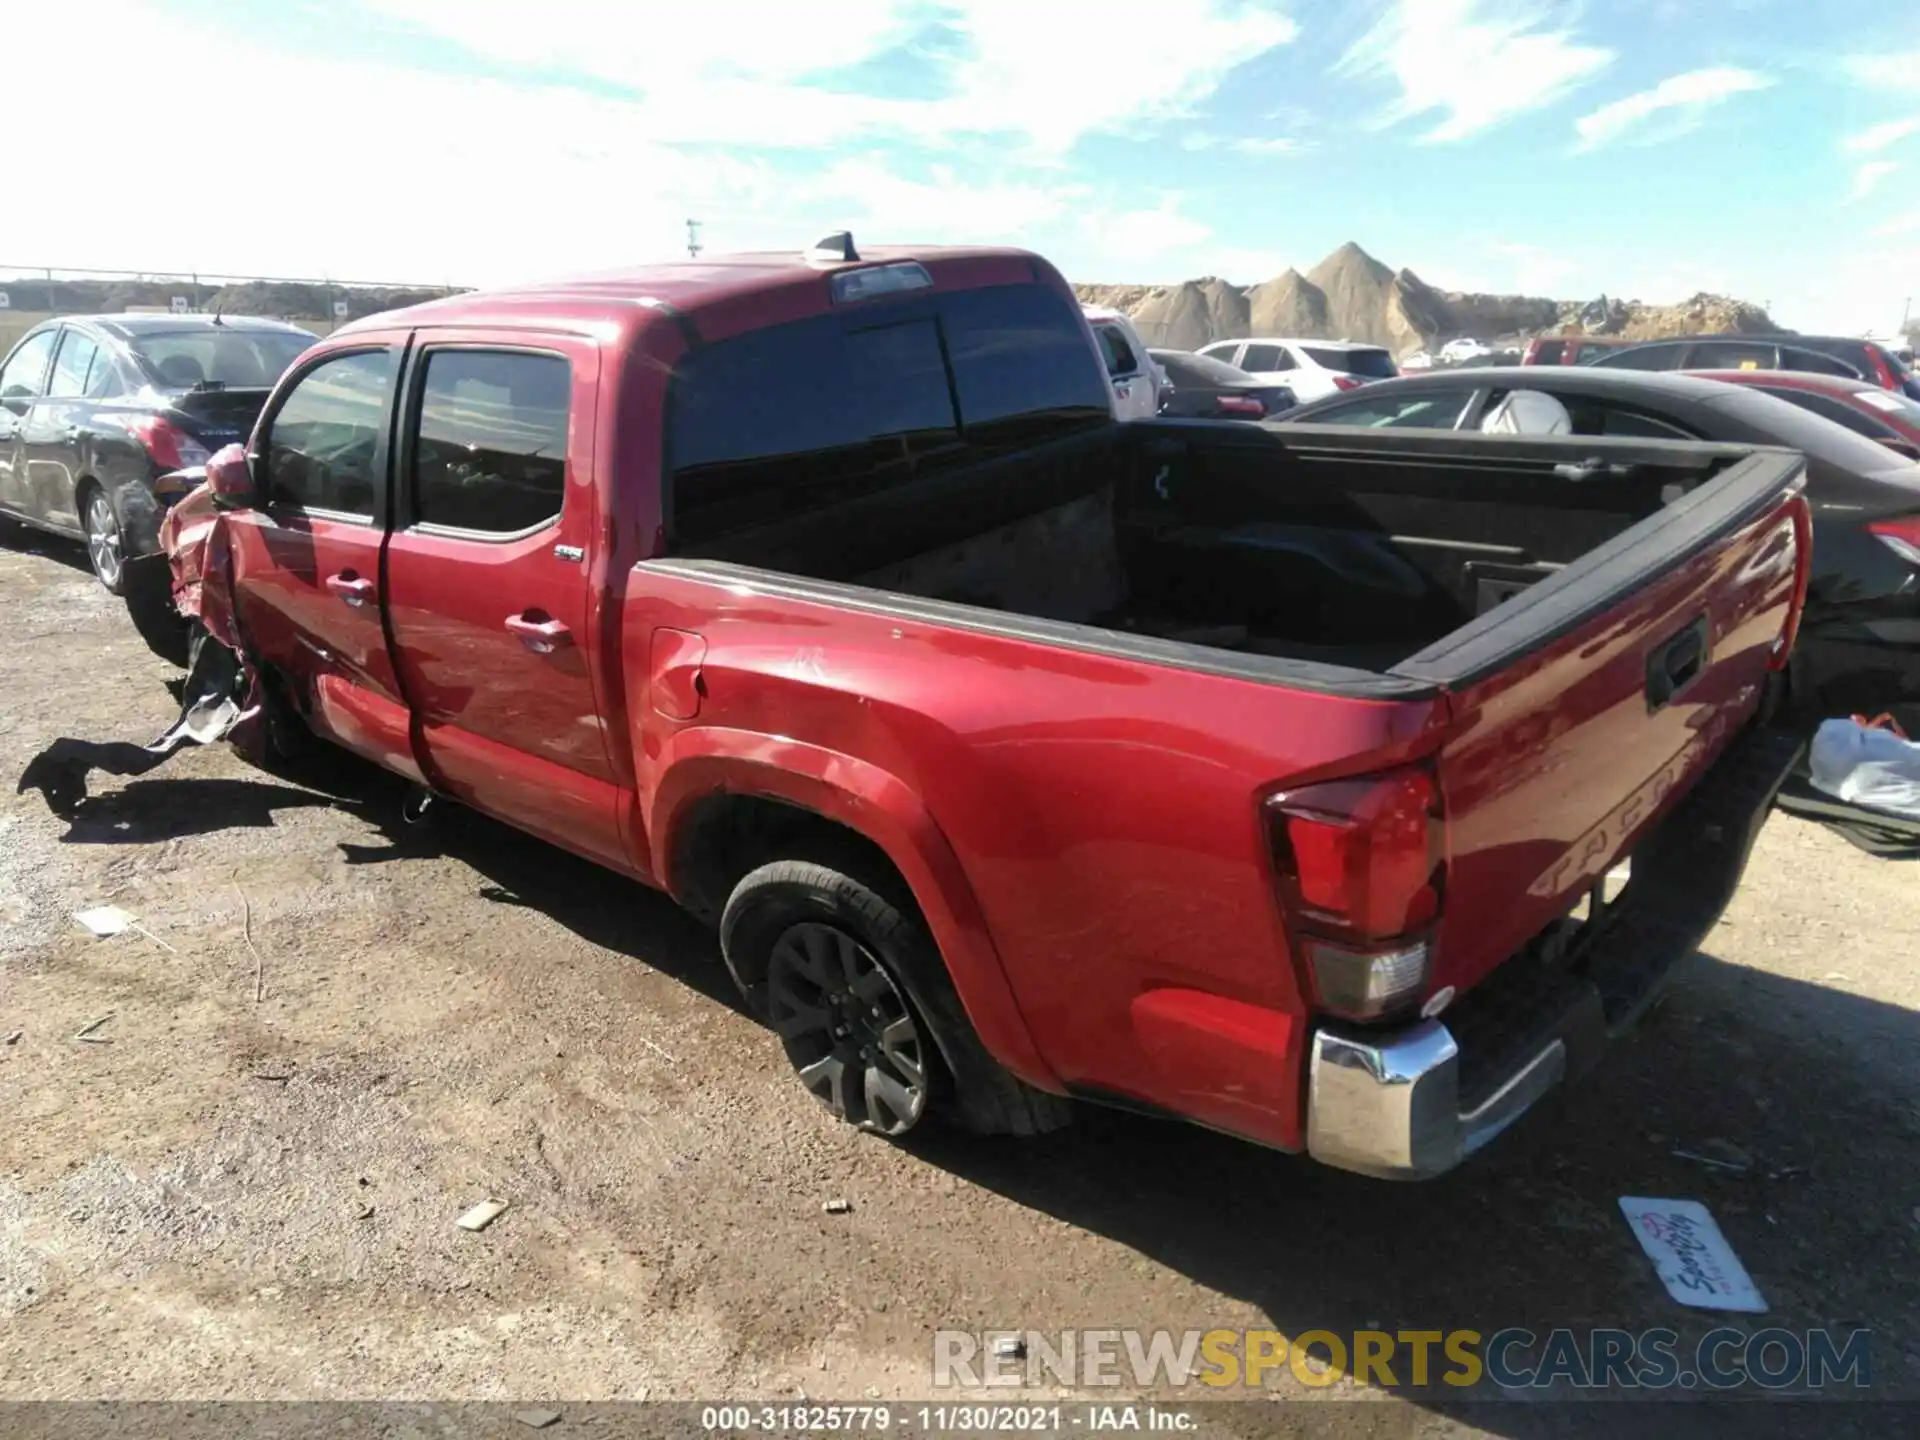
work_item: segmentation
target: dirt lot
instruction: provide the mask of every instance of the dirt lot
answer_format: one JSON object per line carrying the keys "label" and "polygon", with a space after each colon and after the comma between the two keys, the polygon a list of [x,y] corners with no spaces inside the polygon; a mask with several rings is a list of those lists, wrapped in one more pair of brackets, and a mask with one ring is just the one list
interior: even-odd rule
{"label": "dirt lot", "polygon": [[[1913,1163],[1920,1132],[1920,871],[1866,858],[1824,831],[1778,817],[1768,827],[1739,900],[1671,1000],[1593,1076],[1458,1174],[1420,1188],[1379,1185],[1186,1128],[1094,1111],[1046,1142],[981,1143],[937,1135],[906,1149],[834,1127],[789,1078],[774,1040],[738,1012],[709,936],[664,900],[472,816],[454,817],[424,844],[397,825],[395,787],[352,761],[326,767],[327,794],[251,771],[225,749],[190,752],[145,780],[103,778],[71,823],[33,795],[0,790],[0,1035],[22,1032],[0,1055],[0,1397],[925,1398],[935,1327],[1410,1328],[1670,1325],[1691,1336],[1713,1323],[1669,1302],[1615,1208],[1619,1195],[1692,1196],[1707,1202],[1773,1306],[1761,1325],[1871,1327],[1876,1386],[1920,1390],[1920,1182]],[[0,583],[14,626],[0,657],[0,775],[12,777],[55,736],[144,740],[172,719],[166,677],[67,545],[14,533],[0,548]],[[1454,1428],[1430,1410],[1397,1401],[1342,1409],[1342,1428],[1426,1434]],[[69,912],[109,901],[137,912],[153,935],[92,940]],[[1533,1433],[1541,1407],[1510,1403],[1472,1419],[1492,1433]],[[480,1235],[452,1223],[489,1196],[512,1207]],[[1744,1151],[1747,1169],[1710,1169],[1673,1150]]]}

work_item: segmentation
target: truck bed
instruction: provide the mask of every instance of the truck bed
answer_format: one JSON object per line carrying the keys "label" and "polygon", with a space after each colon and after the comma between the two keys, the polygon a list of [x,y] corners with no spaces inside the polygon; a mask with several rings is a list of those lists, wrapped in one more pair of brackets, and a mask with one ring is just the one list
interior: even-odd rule
{"label": "truck bed", "polygon": [[[1353,685],[1363,677],[1433,681],[1469,657],[1482,667],[1553,634],[1703,544],[1734,512],[1766,503],[1794,467],[1786,454],[1758,457],[1752,449],[1612,440],[1544,441],[1312,427],[1139,422],[958,471],[724,543],[715,558],[887,595],[954,607],[1038,623],[1029,631],[1079,645],[1307,684]],[[1284,663],[1235,666],[1216,652]],[[1732,485],[1708,484],[1738,465]]]}

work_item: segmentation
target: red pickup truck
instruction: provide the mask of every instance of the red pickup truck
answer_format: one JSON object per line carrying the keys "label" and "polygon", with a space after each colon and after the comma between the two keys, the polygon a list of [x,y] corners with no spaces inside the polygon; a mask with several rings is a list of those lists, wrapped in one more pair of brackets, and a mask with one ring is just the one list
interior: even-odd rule
{"label": "red pickup truck", "polygon": [[[254,431],[230,535],[237,625],[278,713],[439,793],[663,890],[718,925],[725,962],[812,1092],[849,1122],[893,1136],[941,1110],[973,1131],[1031,1133],[1064,1121],[1070,1096],[1180,1117],[1371,1174],[1412,1178],[1448,1169],[1593,1057],[1715,922],[1796,747],[1758,724],[1793,637],[1810,546],[1794,453],[1634,440],[1539,439],[1112,418],[1103,364],[1066,282],[1037,256],[1001,248],[858,251],[840,235],[804,253],[726,257],[434,302],[339,329],[287,372]],[[1631,855],[1632,879],[1616,897],[1604,879]]]}

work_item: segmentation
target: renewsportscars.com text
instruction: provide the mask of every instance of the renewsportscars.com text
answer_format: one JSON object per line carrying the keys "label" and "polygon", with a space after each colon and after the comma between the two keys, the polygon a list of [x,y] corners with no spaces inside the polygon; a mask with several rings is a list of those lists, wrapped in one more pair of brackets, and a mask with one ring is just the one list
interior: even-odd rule
{"label": "renewsportscars.com text", "polygon": [[1512,1327],[1486,1333],[1472,1329],[1308,1331],[1290,1337],[1273,1330],[1147,1331],[1120,1329],[1042,1331],[936,1331],[932,1378],[935,1389],[1007,1386],[1256,1389],[1292,1382],[1314,1388],[1345,1384],[1392,1390],[1494,1386],[1504,1390],[1560,1388],[1658,1391],[1759,1389],[1813,1391],[1867,1388],[1872,1384],[1869,1331],[1717,1328],[1688,1344],[1672,1329],[1554,1329],[1543,1333]]}

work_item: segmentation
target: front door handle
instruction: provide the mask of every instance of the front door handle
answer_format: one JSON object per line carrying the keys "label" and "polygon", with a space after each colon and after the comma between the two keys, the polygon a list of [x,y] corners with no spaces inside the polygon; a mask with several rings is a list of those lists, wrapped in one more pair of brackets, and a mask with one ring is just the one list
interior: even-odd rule
{"label": "front door handle", "polygon": [[538,610],[529,610],[518,614],[508,616],[504,622],[506,629],[519,637],[526,648],[535,653],[550,653],[572,642],[570,629],[564,622],[548,617]]}
{"label": "front door handle", "polygon": [[68,426],[64,433],[65,443],[70,445],[79,443],[83,433],[78,425]]}
{"label": "front door handle", "polygon": [[364,606],[374,597],[375,587],[371,580],[355,576],[352,571],[344,571],[327,577],[325,582],[328,589],[351,606],[358,608]]}

